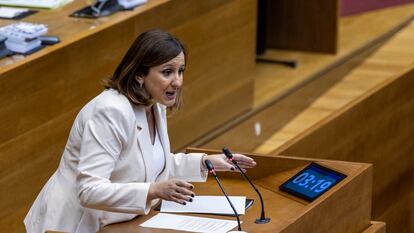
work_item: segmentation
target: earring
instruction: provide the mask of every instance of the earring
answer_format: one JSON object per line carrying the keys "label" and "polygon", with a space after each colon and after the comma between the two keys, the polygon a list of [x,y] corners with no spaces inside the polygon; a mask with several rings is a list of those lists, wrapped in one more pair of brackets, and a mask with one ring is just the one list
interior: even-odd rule
{"label": "earring", "polygon": [[143,88],[144,81],[143,78],[137,75],[136,78],[136,79],[139,84],[140,88]]}
{"label": "earring", "polygon": [[138,79],[138,81],[140,88],[143,88],[144,81],[140,79]]}

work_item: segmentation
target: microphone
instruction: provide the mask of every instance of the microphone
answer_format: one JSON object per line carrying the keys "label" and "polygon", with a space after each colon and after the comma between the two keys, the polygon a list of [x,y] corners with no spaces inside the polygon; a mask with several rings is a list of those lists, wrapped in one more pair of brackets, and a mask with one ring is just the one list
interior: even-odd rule
{"label": "microphone", "polygon": [[237,162],[233,159],[233,155],[228,148],[224,147],[222,150],[224,154],[237,168],[241,173],[243,176],[250,184],[259,196],[261,204],[261,214],[260,219],[256,219],[255,222],[257,224],[265,224],[269,222],[270,222],[270,218],[266,218],[265,216],[264,203],[261,194],[245,173],[240,167]]}
{"label": "microphone", "polygon": [[235,208],[229,198],[217,176],[216,172],[212,163],[210,160],[206,159],[204,162],[208,170],[213,176],[217,182],[220,188],[230,205],[234,212],[237,219],[238,227],[238,231],[241,232],[242,232],[240,221],[238,214]]}

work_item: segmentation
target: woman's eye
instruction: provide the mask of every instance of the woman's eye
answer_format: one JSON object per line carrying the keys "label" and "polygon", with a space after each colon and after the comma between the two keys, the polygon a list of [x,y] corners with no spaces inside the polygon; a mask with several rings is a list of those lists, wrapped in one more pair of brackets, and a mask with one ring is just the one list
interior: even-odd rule
{"label": "woman's eye", "polygon": [[163,73],[163,75],[168,76],[173,72],[170,70],[164,70]]}

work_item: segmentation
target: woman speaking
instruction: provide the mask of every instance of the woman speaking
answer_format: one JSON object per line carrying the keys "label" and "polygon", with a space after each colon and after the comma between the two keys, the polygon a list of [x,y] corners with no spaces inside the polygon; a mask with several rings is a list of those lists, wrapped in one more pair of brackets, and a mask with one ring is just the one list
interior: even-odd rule
{"label": "woman speaking", "polygon": [[[207,176],[204,160],[208,158],[218,171],[230,171],[234,169],[223,154],[208,155],[196,153],[186,154],[171,154],[167,128],[166,109],[173,111],[181,106],[181,91],[186,62],[186,50],[180,41],[168,33],[158,30],[142,33],[134,42],[111,77],[105,81],[105,90],[82,108],[74,122],[58,168],[40,192],[24,221],[28,233],[42,233],[46,231],[59,231],[77,233],[89,233],[98,231],[107,224],[129,220],[139,215],[145,215],[160,199],[173,201],[184,205],[194,197],[192,181],[204,181]],[[253,159],[237,153],[233,158],[245,169],[255,166]]]}

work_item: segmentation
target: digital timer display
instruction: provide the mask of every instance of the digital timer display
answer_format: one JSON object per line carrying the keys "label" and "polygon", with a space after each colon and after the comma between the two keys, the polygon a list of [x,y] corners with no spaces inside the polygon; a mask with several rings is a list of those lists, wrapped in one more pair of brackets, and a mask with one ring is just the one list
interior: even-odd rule
{"label": "digital timer display", "polygon": [[279,187],[280,190],[284,191],[310,202],[314,200],[327,191],[346,177],[346,175],[322,166],[316,163],[312,163],[309,165],[280,186]]}

